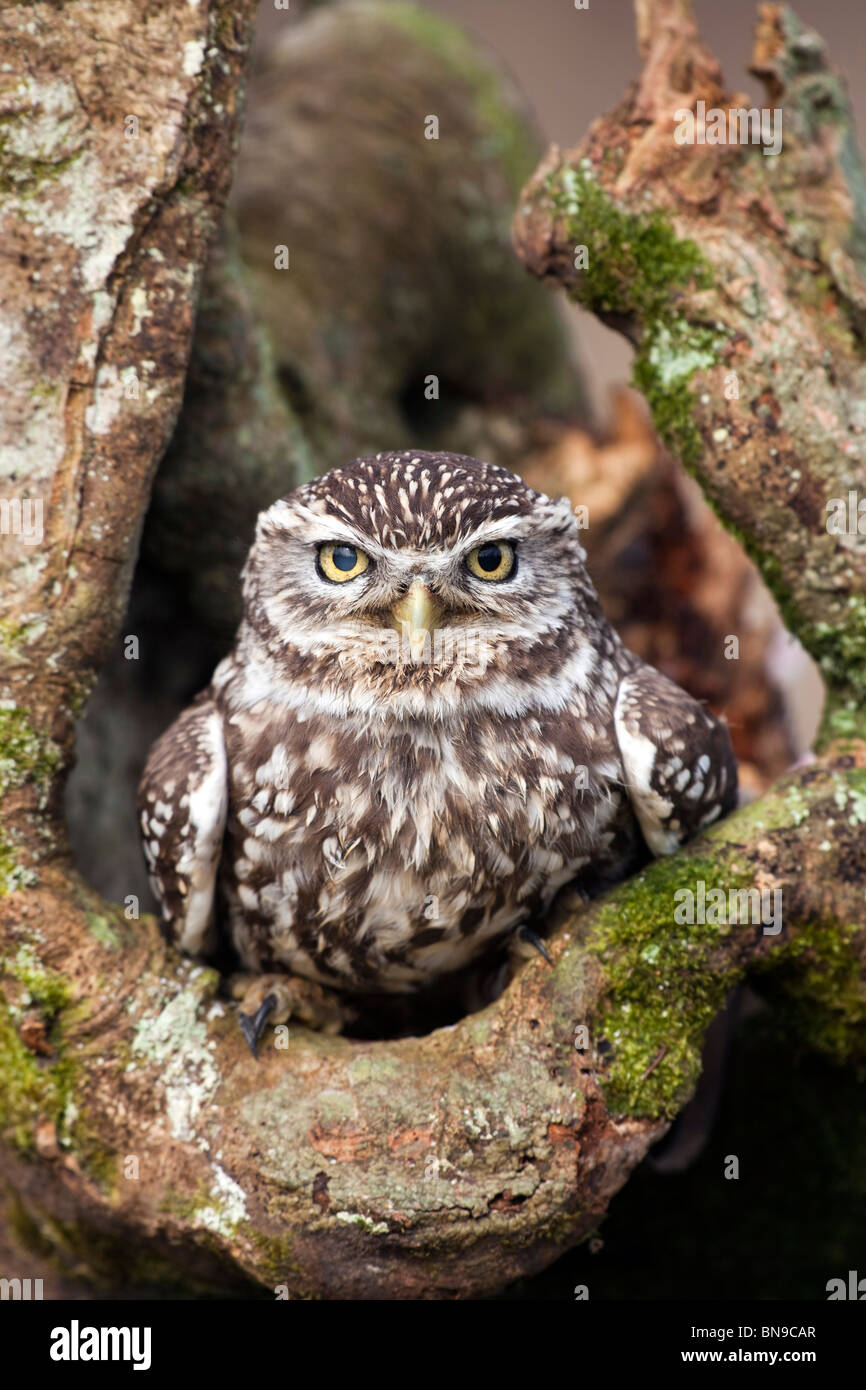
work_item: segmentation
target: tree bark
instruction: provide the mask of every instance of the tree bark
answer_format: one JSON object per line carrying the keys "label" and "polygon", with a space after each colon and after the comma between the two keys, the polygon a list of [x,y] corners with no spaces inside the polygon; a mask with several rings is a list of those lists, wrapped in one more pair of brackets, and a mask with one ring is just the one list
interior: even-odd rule
{"label": "tree bark", "polygon": [[[597,1225],[609,1201],[694,1090],[704,1032],[733,984],[757,973],[796,1000],[814,1045],[841,1061],[864,1062],[866,760],[856,696],[862,640],[862,555],[822,528],[823,492],[863,483],[848,446],[863,365],[855,326],[860,266],[849,247],[856,223],[838,127],[806,126],[783,158],[809,171],[810,187],[767,187],[769,160],[717,148],[687,149],[671,182],[669,104],[722,95],[714,65],[698,44],[683,5],[639,5],[645,75],[617,114],[593,128],[586,147],[605,231],[585,234],[608,278],[588,299],[645,343],[650,370],[670,348],[665,374],[679,410],[670,431],[716,504],[752,545],[827,675],[830,712],[822,755],[668,861],[660,861],[589,908],[562,897],[550,946],[553,962],[530,961],[496,1004],[428,1037],[371,1043],[319,1037],[297,1027],[256,1064],[246,1051],[215,975],[168,950],[151,918],[137,922],[98,898],[71,869],[57,801],[79,703],[117,631],[151,478],[180,402],[198,280],[225,191],[251,7],[152,5],[132,52],[133,79],[99,67],[104,48],[123,41],[124,5],[21,6],[3,16],[31,79],[13,88],[21,117],[47,134],[39,166],[13,136],[4,211],[7,289],[4,299],[17,362],[7,423],[11,486],[45,498],[46,544],[35,559],[22,542],[7,549],[1,755],[3,981],[0,1163],[23,1225],[96,1277],[199,1287],[284,1286],[291,1296],[439,1298],[481,1296],[544,1266]],[[534,269],[572,284],[572,246],[585,178],[555,155],[523,197],[517,242]],[[675,892],[702,882],[710,888],[782,890],[785,928],[775,936],[755,926],[676,926]],[[668,282],[650,266],[651,303],[638,296],[635,259],[648,213],[627,211],[637,187],[666,208],[649,230]],[[764,19],[760,61],[776,73],[797,60],[788,19]],[[145,92],[155,140],[133,163],[122,136],[123,118]],[[733,361],[751,363],[739,402],[724,399],[723,372]],[[804,271],[821,257],[828,279],[816,307],[803,292]],[[699,289],[687,229],[698,231],[713,277]],[[122,389],[132,362],[143,363],[141,399],[128,401]],[[753,218],[733,260],[726,248],[744,214]],[[725,469],[708,446],[726,430]],[[792,378],[795,344],[809,376]],[[649,396],[666,425],[664,392]],[[809,246],[791,245],[795,220]],[[37,205],[27,194],[47,179]]]}
{"label": "tree bark", "polygon": [[[552,148],[521,198],[513,229],[519,256],[535,275],[558,283],[636,345],[635,383],[647,395],[661,437],[695,474],[706,496],[755,557],[792,630],[816,658],[829,685],[836,728],[858,728],[866,698],[866,543],[861,535],[829,533],[829,501],[863,493],[866,271],[866,187],[843,82],[827,65],[823,42],[779,5],[763,5],[756,38],[754,70],[765,82],[770,103],[784,112],[782,154],[765,157],[756,145],[674,142],[679,116],[703,100],[708,111],[747,107],[747,98],[724,90],[717,63],[701,43],[686,0],[639,0],[637,21],[645,65],[641,77],[618,109],[594,122],[583,144],[565,156]],[[588,269],[574,252],[587,247]]]}

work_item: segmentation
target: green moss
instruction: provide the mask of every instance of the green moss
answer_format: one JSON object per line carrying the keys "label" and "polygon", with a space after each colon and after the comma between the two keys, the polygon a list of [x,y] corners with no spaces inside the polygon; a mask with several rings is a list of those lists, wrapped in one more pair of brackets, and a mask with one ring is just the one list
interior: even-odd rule
{"label": "green moss", "polygon": [[568,168],[551,175],[546,186],[556,214],[566,220],[568,238],[574,247],[586,245],[589,263],[570,292],[573,298],[603,318],[634,319],[641,333],[632,377],[650,405],[657,431],[664,441],[688,466],[694,464],[703,450],[700,435],[693,418],[693,398],[688,384],[695,371],[716,365],[724,338],[714,328],[690,322],[677,308],[675,290],[689,286],[705,289],[712,285],[711,269],[694,241],[679,237],[659,209],[640,215],[619,209],[593,177],[587,160],[578,168]]}
{"label": "green moss", "polygon": [[847,776],[848,790],[848,804],[847,809],[849,825],[853,828],[866,825],[866,768],[857,768],[850,771]]}
{"label": "green moss", "polygon": [[773,999],[775,1024],[798,1048],[805,1046],[836,1063],[853,1066],[858,1077],[866,1077],[866,985],[855,943],[858,929],[847,924],[826,920],[801,927],[794,938],[769,960],[758,966],[756,973],[762,981],[762,992]]}
{"label": "green moss", "polygon": [[[355,1058],[349,1063],[348,1070],[352,1083],[356,1085],[378,1080],[386,1086],[399,1077],[400,1066],[396,1059],[385,1054],[375,1052],[368,1055],[362,1055]],[[322,1095],[340,1095],[341,1093],[329,1092]]]}
{"label": "green moss", "polygon": [[3,961],[3,970],[12,976],[24,987],[27,997],[25,1002],[34,1004],[45,1014],[52,1017],[66,1007],[70,1000],[70,988],[63,978],[44,968],[31,946],[22,945],[14,956]]}
{"label": "green moss", "polygon": [[633,383],[647,399],[657,432],[668,447],[686,466],[693,466],[699,458],[703,447],[700,434],[693,418],[693,397],[688,383],[695,369],[712,367],[717,361],[718,335],[705,328],[689,329],[685,319],[680,319],[680,327],[672,330],[658,326],[648,345],[644,344],[636,357],[633,367]]}
{"label": "green moss", "polygon": [[7,142],[0,138],[0,193],[20,196],[24,198],[31,198],[39,194],[45,183],[60,176],[80,159],[82,151],[78,150],[58,160],[29,158],[24,160],[8,154]]}
{"label": "green moss", "polygon": [[734,967],[722,973],[706,969],[713,945],[737,926],[705,924],[679,925],[674,922],[677,889],[692,888],[702,879],[708,888],[734,889],[751,885],[748,873],[737,879],[712,859],[695,856],[661,861],[619,888],[608,906],[603,906],[585,946],[601,960],[609,982],[608,1011],[592,1025],[598,1071],[610,1112],[656,1116],[675,1116],[692,1094],[699,1074],[704,1033],[722,1005],[737,972]]}
{"label": "green moss", "polygon": [[17,862],[17,858],[13,844],[4,836],[0,826],[0,897],[25,887],[32,886],[36,881],[36,875],[31,871]]}
{"label": "green moss", "polygon": [[206,1183],[202,1181],[197,1186],[196,1191],[192,1195],[183,1197],[172,1191],[167,1191],[159,1203],[159,1211],[170,1215],[184,1222],[190,1222],[202,1206],[208,1203],[210,1199],[210,1191]]}
{"label": "green moss", "polygon": [[261,1281],[273,1288],[280,1284],[285,1283],[289,1274],[299,1277],[303,1274],[302,1268],[293,1254],[291,1238],[287,1235],[266,1235],[259,1231],[250,1228],[247,1235],[260,1256],[259,1263]]}
{"label": "green moss", "polygon": [[87,910],[85,914],[90,931],[102,945],[109,949],[118,949],[121,943],[120,939],[108,919],[104,916]]}
{"label": "green moss", "polygon": [[[71,999],[71,990],[65,979],[44,967],[30,945],[21,945],[14,956],[8,956],[2,960],[2,972],[22,988],[15,1004],[8,1003],[0,992],[0,1128],[25,1152],[34,1149],[36,1124],[41,1119],[53,1120],[60,1143],[70,1144],[70,1126],[78,1115],[71,1101],[74,1068],[63,1047],[63,1019]],[[36,1056],[23,1044],[18,1031],[18,1022],[23,1010],[36,1008],[46,1021],[53,1055],[49,1057]]]}
{"label": "green moss", "polygon": [[[587,160],[579,167],[558,171],[549,177],[546,187],[556,214],[565,219],[569,242],[588,247],[588,265],[570,291],[573,297],[602,318],[634,320],[640,332],[633,372],[634,382],[648,400],[658,434],[690,469],[699,460],[704,446],[694,418],[694,398],[689,384],[694,373],[717,364],[724,337],[713,328],[691,322],[677,308],[677,290],[689,286],[707,290],[712,284],[710,268],[695,242],[679,237],[659,210],[640,215],[619,209],[593,176]],[[866,710],[866,597],[852,594],[843,623],[815,623],[804,618],[785,578],[778,558],[724,520],[759,567],[789,627],[815,659],[832,692],[827,711],[833,732],[863,730]]]}
{"label": "green moss", "polygon": [[82,713],[92,691],[93,681],[89,680],[84,681],[73,678],[68,682],[66,696],[66,706],[73,720],[77,721]]}
{"label": "green moss", "polygon": [[107,1194],[114,1196],[118,1189],[119,1157],[116,1151],[105,1146],[92,1127],[92,1122],[87,1111],[79,1110],[74,1104],[68,1103],[64,1112],[64,1145],[73,1151],[79,1166],[87,1175],[89,1179]]}
{"label": "green moss", "polygon": [[[9,701],[0,705],[0,799],[9,791],[30,782],[37,786],[41,802],[45,799],[51,781],[61,762],[60,750],[54,743],[32,727],[24,710]],[[35,881],[33,873],[18,864],[13,844],[0,821],[0,897]]]}
{"label": "green moss", "polygon": [[[726,893],[755,886],[748,846],[767,836],[805,835],[808,821],[815,844],[832,834],[834,843],[853,847],[866,824],[866,769],[850,768],[825,778],[812,802],[799,785],[780,786],[772,797],[750,804],[708,831],[705,844],[655,862],[641,874],[616,889],[590,920],[585,947],[598,958],[606,979],[606,1011],[591,1023],[596,1068],[610,1111],[651,1117],[674,1116],[689,1098],[698,1077],[705,1032],[743,971],[734,959],[723,966],[713,947],[731,933],[753,928],[711,923],[677,924],[674,919],[677,890],[695,889],[698,882]],[[831,920],[798,923],[796,931],[780,935],[769,955],[757,958],[749,969],[780,1002],[780,1013],[799,1042],[827,1057],[866,1071],[866,989],[858,947],[863,927]]]}
{"label": "green moss", "polygon": [[847,715],[850,723],[851,716],[859,716],[858,723],[862,731],[866,719],[866,598],[862,595],[850,595],[848,601],[848,611],[843,622],[837,625],[824,623],[802,625],[798,634],[803,644],[815,659],[830,689],[827,714],[829,718]]}
{"label": "green moss", "polygon": [[827,701],[817,746],[822,747],[829,738],[841,735],[866,737],[866,597],[851,594],[848,601],[848,614],[842,624],[812,623],[803,614],[783,571],[779,558],[773,553],[765,550],[725,516],[723,523],[758,567],[778,606],[787,630],[796,636],[816,661],[827,685]]}
{"label": "green moss", "polygon": [[0,704],[0,795],[31,780],[44,789],[60,765],[60,751],[52,741],[36,731],[30,724],[25,711],[13,703]]}
{"label": "green moss", "polygon": [[[15,1003],[0,1002],[0,1130],[25,1152],[34,1150],[36,1128],[40,1119],[53,1121],[60,1146],[73,1151],[82,1170],[101,1187],[113,1192],[117,1179],[117,1154],[106,1148],[90,1125],[84,1106],[77,1101],[74,1087],[77,1071],[64,1046],[64,1029],[79,1010],[72,1002],[70,987],[64,978],[44,967],[30,945],[22,945],[15,954],[2,960],[3,973],[22,987]],[[36,1056],[23,1044],[18,1031],[23,1011],[36,1008],[47,1023],[52,1056]]]}
{"label": "green moss", "polygon": [[39,1119],[53,1119],[59,1135],[63,1129],[64,1115],[71,1088],[72,1065],[61,1056],[55,1061],[35,1057],[24,1045],[19,1036],[9,1007],[0,1001],[0,1124],[3,1134],[21,1150],[28,1152],[35,1150],[35,1132]]}
{"label": "green moss", "polygon": [[18,655],[23,647],[44,628],[44,619],[27,622],[17,620],[7,619],[0,622],[0,652],[5,656],[13,657]]}

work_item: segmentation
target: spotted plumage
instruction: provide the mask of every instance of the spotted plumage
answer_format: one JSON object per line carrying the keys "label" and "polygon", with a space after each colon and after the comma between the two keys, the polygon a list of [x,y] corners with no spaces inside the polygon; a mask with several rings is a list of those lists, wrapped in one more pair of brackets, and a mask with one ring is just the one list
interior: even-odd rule
{"label": "spotted plumage", "polygon": [[244,615],[233,650],[217,668],[210,686],[154,746],[141,783],[140,808],[145,851],[167,931],[188,952],[206,950],[219,926],[250,973],[290,973],[346,994],[411,992],[468,964],[527,921],[538,921],[559,887],[572,880],[590,887],[622,878],[652,854],[663,854],[733,807],[737,774],[725,727],[671,682],[627,652],[606,620],[586,570],[575,517],[566,499],[550,500],[503,469],[451,454],[386,453],[353,462],[296,490],[261,514],[243,579]]}

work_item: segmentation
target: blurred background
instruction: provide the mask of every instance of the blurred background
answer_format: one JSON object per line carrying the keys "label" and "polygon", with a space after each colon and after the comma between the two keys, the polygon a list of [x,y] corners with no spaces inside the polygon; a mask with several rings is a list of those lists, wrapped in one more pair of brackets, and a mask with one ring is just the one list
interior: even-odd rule
{"label": "blurred background", "polygon": [[[611,107],[641,70],[635,42],[631,0],[591,0],[588,10],[575,10],[572,0],[540,0],[534,4],[505,0],[429,0],[429,8],[471,29],[514,74],[530,106],[536,126],[545,142],[554,142],[566,149],[578,142],[594,117]],[[846,75],[859,130],[866,129],[866,32],[860,0],[803,0],[792,7],[802,21],[819,29],[840,71]],[[718,58],[730,89],[748,95],[747,105],[760,104],[763,88],[747,71],[757,4],[750,0],[696,0],[693,6],[704,41]],[[622,339],[576,305],[570,308],[575,319],[581,365],[589,385],[593,406],[602,416],[607,406],[606,387],[629,378],[630,351]]]}
{"label": "blurred background", "polygon": [[[454,21],[477,37],[490,54],[514,76],[541,141],[567,148],[577,144],[594,118],[612,107],[640,71],[631,0],[591,0],[587,10],[576,10],[572,0],[426,0],[425,9]],[[846,77],[859,131],[866,129],[866,31],[861,0],[801,0],[793,8],[801,20],[819,29],[838,69]],[[762,92],[761,84],[747,72],[758,0],[695,0],[693,6],[703,37],[720,62],[729,87],[757,102]],[[607,387],[629,379],[631,353],[625,341],[575,304],[566,310],[575,323],[579,357],[595,411],[602,420],[608,408]],[[278,12],[265,0],[259,17],[259,43],[268,46],[285,30],[287,21],[301,16],[302,0],[293,0],[291,12]]]}

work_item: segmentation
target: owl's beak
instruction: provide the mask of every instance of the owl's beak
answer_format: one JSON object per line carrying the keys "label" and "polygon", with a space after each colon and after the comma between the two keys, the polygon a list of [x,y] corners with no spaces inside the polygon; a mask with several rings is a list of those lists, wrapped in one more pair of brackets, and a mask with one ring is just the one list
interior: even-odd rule
{"label": "owl's beak", "polygon": [[443,611],[426,585],[419,580],[414,580],[405,596],[391,608],[391,624],[408,643],[412,661],[418,661],[423,655],[427,638],[437,627]]}

